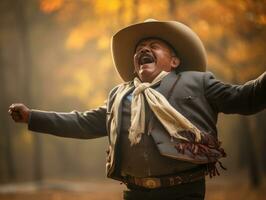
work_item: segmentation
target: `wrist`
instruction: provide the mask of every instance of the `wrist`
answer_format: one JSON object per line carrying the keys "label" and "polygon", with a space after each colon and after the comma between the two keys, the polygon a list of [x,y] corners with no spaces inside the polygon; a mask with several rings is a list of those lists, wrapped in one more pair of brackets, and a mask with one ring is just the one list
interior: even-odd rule
{"label": "wrist", "polygon": [[32,111],[30,108],[27,112],[25,119],[25,123],[29,124],[31,117]]}

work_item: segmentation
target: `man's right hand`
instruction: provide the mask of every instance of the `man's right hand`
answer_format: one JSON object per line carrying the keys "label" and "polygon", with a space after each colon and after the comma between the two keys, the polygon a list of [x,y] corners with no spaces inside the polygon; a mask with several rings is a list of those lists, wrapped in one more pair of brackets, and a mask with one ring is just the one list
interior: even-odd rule
{"label": "man's right hand", "polygon": [[16,104],[12,104],[9,108],[8,112],[11,116],[12,118],[15,122],[28,123],[29,119],[30,111],[30,109],[23,104],[19,103],[14,103]]}

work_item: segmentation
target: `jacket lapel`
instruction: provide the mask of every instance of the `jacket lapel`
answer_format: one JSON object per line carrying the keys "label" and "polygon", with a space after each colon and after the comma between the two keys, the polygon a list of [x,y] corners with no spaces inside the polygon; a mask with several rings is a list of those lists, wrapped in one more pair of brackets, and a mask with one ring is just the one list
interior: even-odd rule
{"label": "jacket lapel", "polygon": [[128,95],[134,90],[134,86],[133,83],[129,90],[125,93],[121,99],[118,110],[118,117],[119,121],[118,119],[117,129],[117,133],[119,136],[120,132],[122,115],[122,107],[123,99]]}
{"label": "jacket lapel", "polygon": [[167,96],[171,89],[175,83],[179,75],[177,75],[175,71],[171,71],[168,75],[163,78],[158,88],[157,87],[157,91],[161,93],[161,94],[167,98]]}
{"label": "jacket lapel", "polygon": [[[167,98],[168,93],[175,83],[179,75],[177,75],[175,71],[171,71],[170,73],[163,78],[160,84],[156,90],[161,93],[161,94]],[[123,96],[118,109],[118,119],[121,119],[122,115],[122,103],[125,96],[126,96],[134,90],[134,88],[133,81],[131,87]],[[121,125],[121,121],[123,120],[118,120],[117,129],[117,133],[119,136]]]}

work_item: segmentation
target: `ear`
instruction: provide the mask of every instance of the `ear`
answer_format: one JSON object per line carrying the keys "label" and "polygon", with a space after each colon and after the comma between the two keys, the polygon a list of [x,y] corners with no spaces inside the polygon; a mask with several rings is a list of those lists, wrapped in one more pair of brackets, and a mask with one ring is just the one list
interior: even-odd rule
{"label": "ear", "polygon": [[178,57],[174,56],[173,55],[171,62],[171,68],[173,69],[177,68],[180,64],[180,59]]}

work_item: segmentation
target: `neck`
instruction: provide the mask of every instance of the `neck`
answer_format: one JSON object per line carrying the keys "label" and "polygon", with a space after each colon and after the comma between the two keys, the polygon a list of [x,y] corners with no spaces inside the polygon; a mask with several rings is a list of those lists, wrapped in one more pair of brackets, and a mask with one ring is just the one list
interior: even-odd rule
{"label": "neck", "polygon": [[149,81],[147,81],[143,80],[138,77],[134,78],[138,80],[138,82],[144,83],[148,83],[153,84],[161,80],[169,73],[171,72],[161,71],[156,77]]}

